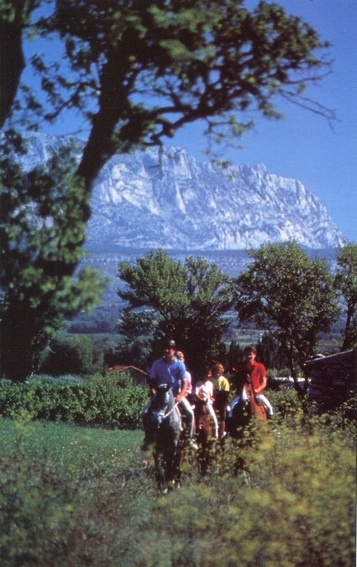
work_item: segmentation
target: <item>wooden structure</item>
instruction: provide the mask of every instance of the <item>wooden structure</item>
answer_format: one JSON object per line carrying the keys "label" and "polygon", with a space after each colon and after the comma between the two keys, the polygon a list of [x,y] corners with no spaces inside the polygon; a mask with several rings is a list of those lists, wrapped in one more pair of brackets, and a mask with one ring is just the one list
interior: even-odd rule
{"label": "wooden structure", "polygon": [[356,392],[357,376],[357,348],[351,350],[311,360],[306,363],[308,374],[311,379],[309,390],[309,397],[327,410],[333,410],[352,396]]}
{"label": "wooden structure", "polygon": [[130,365],[115,365],[107,369],[108,372],[125,373],[129,374],[133,379],[135,385],[146,386],[147,384],[147,380],[149,376],[146,372],[134,366]]}

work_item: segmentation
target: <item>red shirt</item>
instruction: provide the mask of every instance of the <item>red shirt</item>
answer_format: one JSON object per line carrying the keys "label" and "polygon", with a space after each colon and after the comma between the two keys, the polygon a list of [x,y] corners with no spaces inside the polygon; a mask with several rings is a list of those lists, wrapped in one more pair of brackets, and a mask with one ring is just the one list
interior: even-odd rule
{"label": "red shirt", "polygon": [[[255,361],[252,369],[247,368],[247,366],[243,365],[238,368],[238,389],[240,384],[242,388],[247,381],[251,381],[253,389],[260,389],[263,383],[266,376],[266,371],[265,366],[261,363]],[[259,394],[263,392],[261,391]]]}
{"label": "red shirt", "polygon": [[251,371],[250,369],[250,376],[252,384],[254,390],[258,389],[259,390],[264,382],[264,378],[266,377],[266,370],[264,366],[264,365],[258,362],[254,362],[254,366],[253,367]]}

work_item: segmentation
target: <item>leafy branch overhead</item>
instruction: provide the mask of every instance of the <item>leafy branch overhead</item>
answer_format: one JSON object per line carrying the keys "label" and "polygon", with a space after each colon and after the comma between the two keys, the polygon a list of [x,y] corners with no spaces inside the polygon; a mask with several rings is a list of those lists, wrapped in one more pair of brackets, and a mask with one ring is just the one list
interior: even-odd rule
{"label": "leafy branch overhead", "polygon": [[[297,17],[289,16],[276,3],[262,2],[250,11],[241,0],[156,0],[149,2],[132,0],[2,0],[0,7],[0,128],[5,129],[1,143],[5,155],[0,178],[2,206],[1,230],[3,259],[1,309],[2,336],[6,337],[6,374],[22,379],[36,366],[41,348],[58,325],[62,315],[93,303],[102,288],[101,282],[94,282],[93,274],[82,275],[73,285],[72,278],[80,262],[93,184],[102,166],[115,154],[150,145],[160,145],[184,125],[204,120],[208,137],[216,143],[238,138],[252,125],[255,112],[268,118],[278,118],[280,114],[275,106],[278,95],[332,118],[328,110],[303,97],[305,85],[323,77],[329,68],[322,54],[327,46],[312,27]],[[224,282],[215,270],[188,260],[186,266],[176,267],[170,285],[181,282],[182,270],[187,272],[192,289],[181,289],[175,321],[165,318],[178,294],[170,287],[173,297],[156,297],[152,289],[150,297],[163,320],[162,329],[169,330],[184,316],[194,324],[184,337],[188,348],[208,353],[208,345],[215,343],[224,324],[218,304],[226,305]],[[21,151],[12,130],[16,127],[25,130],[39,128],[44,121],[52,122],[71,111],[78,112],[90,132],[77,168],[66,168],[66,157],[59,154],[57,163],[44,164],[42,171],[23,172],[15,166]],[[40,79],[38,88],[20,83],[25,67]],[[26,61],[23,45],[30,40],[35,48],[43,46],[44,56],[38,52]],[[197,345],[187,339],[200,327],[205,331]],[[207,319],[213,324],[206,328],[202,321]],[[15,158],[8,152],[13,145]],[[16,363],[23,360],[21,371]],[[205,277],[213,288],[206,287]]]}
{"label": "leafy branch overhead", "polygon": [[[184,125],[199,120],[206,121],[206,132],[215,143],[241,136],[253,123],[253,112],[258,112],[269,118],[281,117],[274,103],[277,94],[332,119],[332,113],[318,104],[303,97],[305,85],[321,78],[328,69],[328,64],[320,54],[327,46],[312,27],[297,17],[287,15],[278,4],[261,1],[253,11],[246,8],[241,0],[199,0],[193,4],[187,0],[158,0],[151,2],[116,0],[59,0],[49,3],[43,16],[28,27],[49,39],[61,39],[63,51],[55,62],[36,53],[32,60],[35,71],[41,75],[42,88],[48,98],[41,114],[48,120],[54,120],[62,113],[74,108],[82,112],[90,126],[90,133],[79,169],[89,191],[103,164],[115,153],[128,151],[139,146],[158,145]],[[40,111],[39,99],[27,88],[26,107]],[[37,3],[23,5],[28,17]]]}

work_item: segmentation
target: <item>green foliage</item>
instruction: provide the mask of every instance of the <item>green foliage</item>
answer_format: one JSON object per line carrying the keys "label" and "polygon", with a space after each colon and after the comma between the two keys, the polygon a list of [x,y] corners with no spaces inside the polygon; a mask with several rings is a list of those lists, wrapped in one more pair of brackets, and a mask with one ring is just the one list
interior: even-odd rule
{"label": "green foliage", "polygon": [[68,333],[93,334],[102,334],[103,336],[116,333],[118,314],[116,310],[113,310],[113,306],[99,305],[91,312],[81,312],[74,318],[72,322],[68,322],[66,329]]}
{"label": "green foliage", "polygon": [[69,336],[63,335],[58,338],[51,341],[48,349],[46,358],[41,367],[41,371],[57,376],[68,373],[73,373],[79,375],[88,375],[103,371],[104,365],[104,355],[102,347],[96,342],[89,337],[82,335]]}
{"label": "green foliage", "polygon": [[345,304],[346,312],[346,322],[344,332],[344,341],[342,347],[342,351],[357,346],[357,243],[350,243],[340,249],[337,258],[337,269],[335,279],[335,286],[341,293]]}
{"label": "green foliage", "polygon": [[277,368],[284,371],[278,375],[283,376],[290,376],[290,369],[286,373],[285,370],[288,364],[288,360],[284,351],[279,342],[269,333],[264,333],[259,343],[256,345],[257,349],[257,357],[260,362],[262,362],[268,371],[269,375],[272,368]]}
{"label": "green foliage", "polygon": [[2,449],[0,456],[0,553],[3,567],[49,565],[55,567],[66,564],[76,567],[91,564],[101,567],[178,567],[185,565],[192,567],[222,567],[262,565],[269,567],[336,567],[349,567],[355,563],[355,444],[351,444],[343,431],[331,427],[316,417],[309,420],[308,427],[296,418],[296,427],[254,428],[254,443],[249,445],[227,442],[223,453],[218,448],[211,469],[205,477],[199,476],[193,461],[185,461],[182,487],[167,497],[158,497],[152,467],[142,468],[139,448],[142,432],[115,431],[50,424],[27,423],[26,419],[0,422]]}
{"label": "green foliage", "polygon": [[137,336],[131,339],[130,336],[126,336],[123,340],[118,343],[111,351],[106,353],[105,360],[109,367],[117,364],[132,365],[141,369],[146,369],[151,356],[152,356],[152,342],[150,338],[146,336]]}
{"label": "green foliage", "polygon": [[[159,145],[186,124],[200,120],[207,121],[206,133],[217,142],[238,138],[253,124],[243,118],[246,111],[256,111],[269,118],[280,117],[272,103],[277,95],[299,102],[306,82],[317,80],[326,63],[318,55],[326,46],[312,27],[297,17],[290,17],[277,4],[261,2],[252,10],[232,0],[201,0],[197,2],[156,0],[153,4],[135,0],[129,3],[95,0],[50,1],[30,0],[15,3],[4,0],[0,7],[0,128],[9,119],[18,120],[22,127],[37,127],[40,120],[55,121],[62,112],[75,109],[90,123],[90,133],[75,175],[62,152],[42,169],[37,169],[25,175],[7,158],[2,160],[1,239],[5,242],[1,260],[6,257],[5,296],[1,298],[2,334],[2,367],[7,376],[21,380],[38,367],[39,354],[49,338],[59,326],[63,311],[75,312],[92,304],[101,292],[93,272],[82,271],[75,283],[72,276],[82,257],[81,251],[93,183],[103,165],[116,153],[129,151],[140,146]],[[35,75],[40,75],[41,93],[22,85],[22,100],[16,98],[21,73],[25,65],[22,48],[25,27],[34,41],[39,33],[41,41],[56,39],[62,44],[62,52],[52,61],[49,48],[43,58],[37,51],[31,61]],[[320,105],[311,103],[309,109],[331,117],[331,113]],[[16,142],[13,148],[16,156],[23,154],[20,145]]]}
{"label": "green foliage", "polygon": [[154,336],[156,340],[165,335],[174,337],[180,349],[184,351],[190,368],[194,371],[201,369],[205,361],[217,356],[222,335],[228,324],[224,317],[231,306],[231,293],[228,276],[222,273],[216,265],[210,265],[205,259],[189,257],[184,264],[173,261],[163,250],[148,253],[144,258],[136,258],[136,265],[132,265],[127,262],[121,262],[119,268],[119,277],[127,284],[127,288],[117,294],[130,305],[124,309],[119,331],[130,330],[130,337],[136,331],[141,334],[145,324],[147,333],[155,329]]}
{"label": "green foliage", "polygon": [[60,421],[91,425],[100,425],[108,427],[131,428],[141,427],[141,412],[148,399],[147,389],[139,386],[135,386],[126,379],[108,375],[104,377],[98,376],[80,383],[56,383],[45,381],[32,381],[22,384],[13,384],[9,382],[0,382],[0,415],[4,417],[16,417],[24,413],[32,419],[38,419],[50,421]]}
{"label": "green foliage", "polygon": [[241,321],[254,321],[261,328],[269,329],[273,336],[280,344],[288,363],[291,375],[295,378],[299,368],[303,369],[307,359],[313,355],[318,341],[319,333],[328,331],[340,312],[337,301],[338,297],[333,285],[333,278],[325,261],[318,258],[312,260],[296,242],[263,245],[257,250],[252,250],[248,253],[254,260],[243,273],[235,280],[236,306]]}
{"label": "green foliage", "polygon": [[283,387],[276,391],[268,389],[265,392],[274,407],[275,417],[277,423],[292,427],[300,427],[300,422],[304,417],[304,407],[303,402],[298,395],[295,389],[290,387],[286,388]]}
{"label": "green foliage", "polygon": [[12,379],[23,380],[39,367],[41,353],[48,341],[60,327],[63,315],[72,316],[79,311],[93,306],[103,291],[105,283],[96,271],[87,268],[80,271],[73,277],[77,265],[83,256],[82,246],[85,235],[86,208],[83,201],[83,185],[74,173],[75,161],[72,156],[73,148],[64,146],[44,164],[30,171],[23,171],[13,153],[26,155],[26,144],[20,137],[9,132],[1,138],[0,157],[0,256],[1,292],[0,311],[1,363],[2,373]]}
{"label": "green foliage", "polygon": [[[34,71],[41,79],[41,94],[23,85],[23,107],[35,114],[33,121],[38,123],[39,117],[53,122],[62,113],[76,108],[90,123],[91,131],[79,170],[89,190],[102,165],[115,153],[128,151],[139,145],[159,144],[184,125],[199,120],[206,120],[208,136],[217,143],[239,137],[253,125],[253,120],[244,119],[244,112],[255,111],[270,119],[281,117],[274,105],[278,95],[331,118],[334,114],[315,102],[301,98],[306,84],[323,77],[326,63],[321,55],[328,44],[321,41],[317,32],[298,17],[289,16],[278,4],[261,2],[251,11],[242,3],[229,0],[200,0],[195,2],[154,0],[148,4],[139,0],[102,3],[102,0],[73,0],[48,3],[40,18],[33,17],[28,32],[40,34],[42,42],[56,37],[63,47],[54,62],[47,51],[43,57],[38,50],[31,60]],[[6,102],[0,126],[12,110],[18,110],[19,103],[11,105],[16,95],[18,80],[9,83],[5,70],[11,66],[23,68],[21,33],[35,6],[47,4],[40,1],[20,4],[16,33],[6,35],[9,51],[4,51],[1,83],[4,87],[1,91],[0,107]],[[7,20],[0,11],[0,22]]]}

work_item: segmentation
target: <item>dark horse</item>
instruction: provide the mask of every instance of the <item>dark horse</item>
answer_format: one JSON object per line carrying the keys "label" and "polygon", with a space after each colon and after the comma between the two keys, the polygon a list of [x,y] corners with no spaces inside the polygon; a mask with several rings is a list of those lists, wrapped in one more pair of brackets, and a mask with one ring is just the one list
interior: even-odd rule
{"label": "dark horse", "polygon": [[243,386],[239,401],[235,406],[232,412],[232,415],[227,423],[230,435],[233,437],[239,437],[242,433],[242,429],[247,426],[251,419],[254,418],[260,421],[264,421],[267,420],[267,409],[264,403],[256,399],[251,383],[247,381]]}
{"label": "dark horse", "polygon": [[164,493],[173,488],[175,481],[179,476],[180,451],[179,446],[179,441],[181,430],[181,417],[172,390],[168,385],[165,384],[158,387],[152,399],[148,409],[147,418],[148,427],[150,428],[150,436],[153,440],[153,453],[155,464],[156,479],[160,490]]}
{"label": "dark horse", "polygon": [[207,471],[209,467],[211,458],[211,450],[213,442],[213,435],[214,427],[212,423],[211,417],[206,407],[206,403],[204,401],[196,399],[195,402],[195,406],[194,410],[196,427],[197,441],[199,448],[197,454],[198,468],[200,473],[204,475]]}

